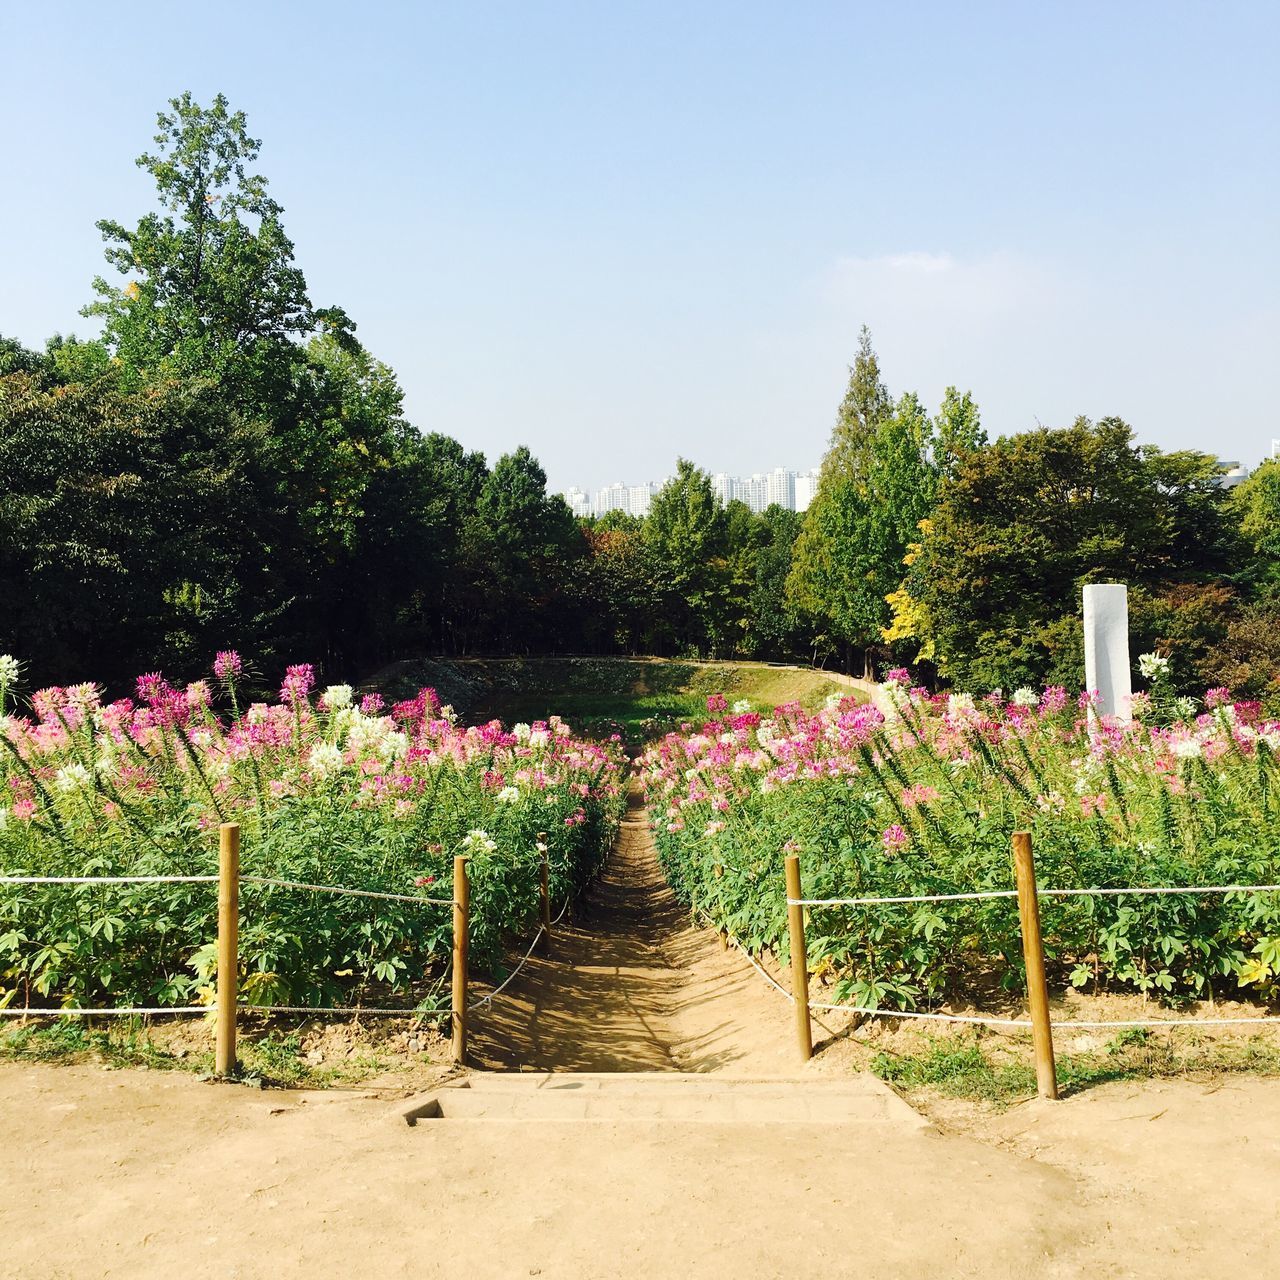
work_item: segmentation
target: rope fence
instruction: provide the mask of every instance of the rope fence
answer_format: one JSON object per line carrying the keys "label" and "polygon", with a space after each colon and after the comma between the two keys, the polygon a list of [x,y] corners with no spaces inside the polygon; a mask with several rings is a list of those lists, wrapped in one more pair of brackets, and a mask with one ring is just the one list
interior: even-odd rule
{"label": "rope fence", "polygon": [[[798,1046],[804,1060],[813,1055],[810,1011],[839,1012],[869,1018],[929,1021],[997,1027],[1031,1032],[1039,1093],[1046,1098],[1058,1098],[1052,1033],[1054,1028],[1088,1030],[1272,1025],[1280,1021],[1280,1015],[1264,1014],[1243,1017],[1095,1019],[1050,1019],[1039,903],[1039,898],[1100,897],[1277,893],[1280,885],[1146,886],[1091,888],[1040,889],[1036,882],[1030,832],[1015,832],[1012,841],[1016,889],[933,894],[839,898],[809,898],[802,894],[798,855],[788,854],[785,859],[788,929],[792,962],[792,991],[787,991],[735,940],[757,971],[794,1004]],[[810,1000],[804,912],[806,908],[861,907],[989,900],[1014,898],[1018,901],[1027,980],[1029,1017],[1017,1018],[881,1008]]]}
{"label": "rope fence", "polygon": [[433,898],[328,885],[324,885],[249,875],[241,875],[240,882],[262,886],[324,893],[439,906],[453,906],[453,899]]}
{"label": "rope fence", "polygon": [[[1211,895],[1215,894],[1280,892],[1280,885],[1176,886],[1150,886],[1046,889],[1037,887],[1036,891],[1038,898],[1146,895]],[[854,898],[815,899],[787,897],[787,906],[814,907],[835,907],[930,903],[954,901],[1002,899],[1018,898],[1018,890],[1012,889],[909,896],[873,896]]]}
{"label": "rope fence", "polygon": [[162,876],[0,876],[0,884],[19,885],[105,884],[118,885],[122,884],[215,883],[219,881],[219,875],[180,876],[179,875]]}
{"label": "rope fence", "polygon": [[[549,868],[545,833],[538,833],[540,923],[528,950],[499,986],[478,1000],[468,1003],[470,900],[468,858],[454,857],[453,897],[439,898],[240,874],[240,825],[230,822],[219,827],[219,872],[215,875],[67,876],[0,875],[0,885],[45,885],[218,884],[216,1000],[206,1005],[105,1007],[0,1008],[0,1018],[112,1017],[211,1014],[216,1017],[215,1073],[227,1077],[235,1075],[237,1019],[240,1015],[277,1013],[314,1015],[426,1017],[451,1016],[453,1058],[461,1064],[467,1051],[467,1013],[489,1004],[517,977],[541,942],[549,955],[553,926],[564,920],[572,902],[571,893],[554,920],[550,917]],[[241,884],[452,908],[452,998],[449,1005],[408,1007],[259,1005],[241,1003],[238,992],[240,891]]]}

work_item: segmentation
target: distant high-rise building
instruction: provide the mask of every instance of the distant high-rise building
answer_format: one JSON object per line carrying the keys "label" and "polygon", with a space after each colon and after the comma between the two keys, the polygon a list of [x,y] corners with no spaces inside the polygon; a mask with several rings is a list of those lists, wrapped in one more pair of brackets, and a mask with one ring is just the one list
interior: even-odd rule
{"label": "distant high-rise building", "polygon": [[735,492],[736,482],[734,478],[724,473],[717,473],[711,476],[711,486],[722,504],[727,504],[735,498]]}
{"label": "distant high-rise building", "polygon": [[1239,461],[1218,458],[1217,462],[1221,470],[1217,480],[1219,487],[1226,489],[1233,488],[1249,477],[1249,469]]}
{"label": "distant high-rise building", "polygon": [[[757,514],[773,504],[790,510],[803,511],[811,501],[816,487],[817,469],[799,473],[788,468],[778,467],[768,473],[755,473],[749,477],[732,476],[724,472],[710,475],[710,486],[722,504],[740,500]],[[644,518],[649,514],[654,497],[665,485],[665,481],[626,486],[620,481],[589,494],[576,487],[566,490],[563,495],[574,514],[580,518],[603,516],[613,510]]]}
{"label": "distant high-rise building", "polygon": [[804,512],[810,506],[817,491],[819,470],[815,468],[797,475],[794,482],[794,504],[793,509],[797,512]]}
{"label": "distant high-rise building", "polygon": [[781,468],[776,468],[767,476],[766,493],[766,505],[777,505],[789,510],[795,510],[795,489],[797,476],[795,472]]}

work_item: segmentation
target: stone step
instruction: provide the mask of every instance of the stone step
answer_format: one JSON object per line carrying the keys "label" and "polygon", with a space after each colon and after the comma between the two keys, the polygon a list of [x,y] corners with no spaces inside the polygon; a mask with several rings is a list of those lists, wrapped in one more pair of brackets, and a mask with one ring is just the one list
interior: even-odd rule
{"label": "stone step", "polygon": [[880,1080],[866,1074],[842,1079],[733,1079],[707,1074],[654,1072],[650,1073],[479,1073],[414,1099],[399,1112],[409,1126],[425,1120],[526,1121],[668,1121],[682,1123],[893,1124],[916,1129],[928,1124]]}

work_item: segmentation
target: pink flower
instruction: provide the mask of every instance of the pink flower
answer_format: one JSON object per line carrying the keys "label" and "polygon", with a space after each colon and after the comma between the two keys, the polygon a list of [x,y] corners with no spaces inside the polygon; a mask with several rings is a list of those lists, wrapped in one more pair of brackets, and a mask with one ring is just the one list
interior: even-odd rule
{"label": "pink flower", "polygon": [[916,784],[902,792],[901,801],[905,807],[913,808],[918,805],[931,803],[939,799],[939,792],[934,788],[925,784]]}
{"label": "pink flower", "polygon": [[885,683],[909,686],[911,682],[911,678],[907,669],[903,667],[896,667],[888,670],[885,676]]}
{"label": "pink flower", "polygon": [[726,711],[728,706],[727,697],[723,694],[715,694],[707,697],[706,702],[708,712],[714,714]]}
{"label": "pink flower", "polygon": [[377,693],[363,695],[360,705],[360,711],[366,715],[380,715],[384,709],[385,704],[381,695]]}
{"label": "pink flower", "polygon": [[1065,708],[1068,700],[1065,688],[1056,685],[1046,687],[1040,701],[1040,709],[1043,714],[1050,714],[1058,712]]}
{"label": "pink flower", "polygon": [[882,844],[887,852],[896,852],[904,848],[909,842],[910,837],[904,828],[899,824],[892,824],[882,832]]}
{"label": "pink flower", "polygon": [[1225,687],[1215,687],[1206,691],[1205,698],[1206,706],[1212,708],[1224,705],[1230,702],[1231,695],[1229,689]]}
{"label": "pink flower", "polygon": [[314,667],[310,664],[296,664],[288,667],[280,691],[281,701],[293,705],[305,701],[315,683]]}
{"label": "pink flower", "polygon": [[237,678],[242,674],[243,666],[241,657],[236,650],[218,651],[214,661],[213,668],[216,677],[223,682],[228,682]]}
{"label": "pink flower", "polygon": [[12,807],[13,817],[21,821],[30,821],[34,816],[36,807],[33,801],[28,798],[14,800]]}
{"label": "pink flower", "polygon": [[1092,795],[1081,795],[1080,801],[1082,817],[1103,816],[1107,807],[1108,799],[1105,794],[1099,793]]}

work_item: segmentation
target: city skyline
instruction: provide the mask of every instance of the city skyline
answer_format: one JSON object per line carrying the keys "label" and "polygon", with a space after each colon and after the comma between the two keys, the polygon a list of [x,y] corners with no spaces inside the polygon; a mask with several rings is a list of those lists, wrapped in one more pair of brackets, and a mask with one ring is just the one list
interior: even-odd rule
{"label": "city skyline", "polygon": [[[806,511],[816,491],[820,467],[815,466],[804,471],[782,467],[745,476],[719,472],[710,474],[711,486],[723,504],[740,500],[757,514],[774,504],[796,512]],[[559,492],[577,518],[600,517],[614,511],[637,517],[648,516],[653,498],[672,477],[668,476],[660,480],[628,485],[620,480],[597,488],[585,490],[575,485]]]}

